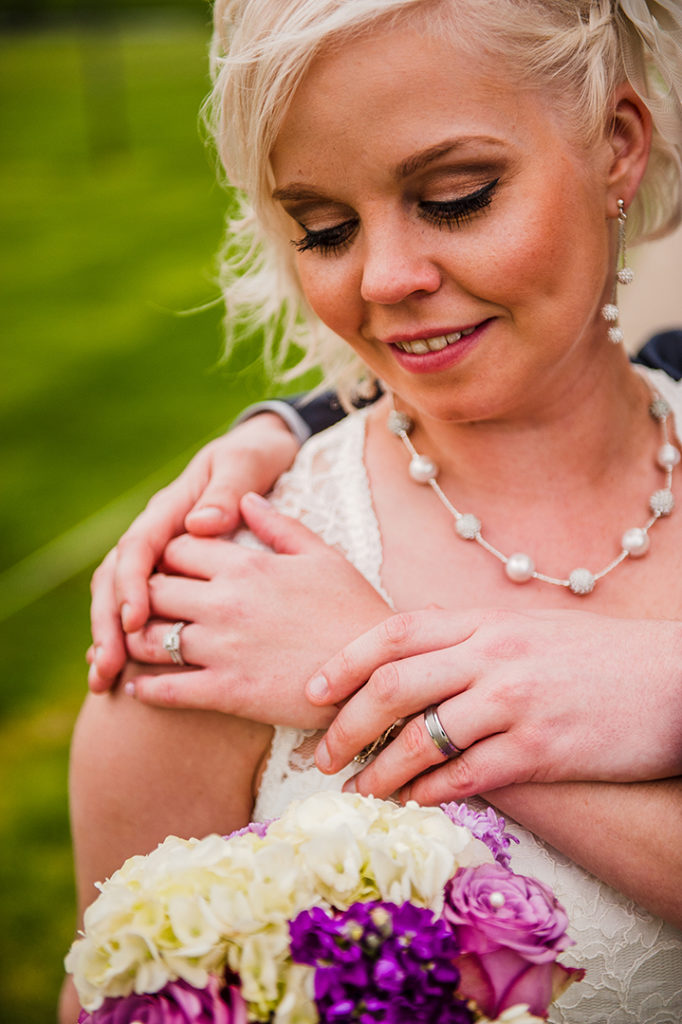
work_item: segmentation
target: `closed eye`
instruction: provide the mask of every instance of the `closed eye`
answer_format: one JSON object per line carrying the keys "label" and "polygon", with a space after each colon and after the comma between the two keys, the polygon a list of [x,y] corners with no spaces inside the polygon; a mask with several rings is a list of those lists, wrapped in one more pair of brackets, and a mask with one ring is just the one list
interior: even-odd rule
{"label": "closed eye", "polygon": [[443,201],[421,200],[418,205],[420,217],[433,223],[440,227],[445,227],[451,229],[467,223],[475,214],[489,206],[500,179],[497,178],[467,195],[459,198]]}
{"label": "closed eye", "polygon": [[306,229],[304,225],[300,225],[304,228],[305,233],[302,239],[291,241],[298,252],[316,250],[323,255],[335,254],[347,247],[350,243],[356,231],[358,224],[357,219],[353,218],[327,228],[316,230]]}

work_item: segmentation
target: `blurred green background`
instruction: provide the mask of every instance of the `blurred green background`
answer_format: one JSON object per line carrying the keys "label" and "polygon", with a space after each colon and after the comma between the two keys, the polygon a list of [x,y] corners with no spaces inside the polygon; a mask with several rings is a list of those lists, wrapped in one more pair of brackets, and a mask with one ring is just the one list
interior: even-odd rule
{"label": "blurred green background", "polygon": [[[154,490],[173,477],[205,438],[219,432],[245,403],[259,397],[268,386],[255,341],[222,365],[219,297],[212,279],[227,198],[215,184],[213,161],[200,139],[196,114],[208,90],[209,0],[0,0],[0,285],[2,304],[0,383],[0,460],[3,495],[0,517],[0,1015],[16,1024],[47,1024],[54,1021],[62,958],[73,936],[73,894],[66,783],[69,737],[85,688],[90,571]],[[642,321],[633,336],[641,340],[653,329],[679,322],[679,290],[668,286],[654,304],[659,322]],[[680,260],[669,258],[639,294],[651,295]]]}
{"label": "blurred green background", "polygon": [[208,87],[206,58],[210,11],[206,1],[69,3],[64,0],[0,2],[0,288],[2,292],[0,435],[3,497],[0,514],[0,769],[0,1003],[3,1019],[25,1024],[53,1022],[63,956],[73,936],[73,897],[66,787],[69,736],[85,687],[90,571],[153,491],[173,476],[205,438],[220,431],[243,404],[258,397],[267,385],[255,342],[222,365],[220,315],[212,274],[228,197],[215,185],[213,160],[200,139],[196,115]]}

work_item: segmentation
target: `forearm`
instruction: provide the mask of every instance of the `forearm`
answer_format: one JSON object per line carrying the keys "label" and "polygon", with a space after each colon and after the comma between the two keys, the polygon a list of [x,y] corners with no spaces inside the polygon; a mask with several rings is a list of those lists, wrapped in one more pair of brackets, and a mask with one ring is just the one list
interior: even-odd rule
{"label": "forearm", "polygon": [[660,917],[682,928],[682,778],[643,783],[562,783],[514,785],[485,794],[485,798],[499,810],[542,838],[581,866]]}

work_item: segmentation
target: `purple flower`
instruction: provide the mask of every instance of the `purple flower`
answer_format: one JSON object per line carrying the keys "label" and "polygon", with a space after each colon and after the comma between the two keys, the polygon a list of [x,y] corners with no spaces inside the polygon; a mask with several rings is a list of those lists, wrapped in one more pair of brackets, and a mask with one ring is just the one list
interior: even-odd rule
{"label": "purple flower", "polygon": [[483,1012],[494,1018],[505,1009],[520,1003],[527,1003],[532,1014],[544,1016],[550,1003],[570,982],[583,976],[584,972],[566,968],[557,963],[557,954],[574,943],[566,933],[567,915],[549,888],[534,879],[515,874],[498,864],[485,864],[477,867],[461,869],[447,886],[443,916],[452,928],[461,951],[456,961],[461,973],[460,994],[473,999]]}
{"label": "purple flower", "polygon": [[133,994],[119,998],[107,998],[102,1006],[93,1012],[81,1011],[78,1020],[78,1024],[147,1024],[247,1024],[245,1004],[238,989],[233,987],[223,987],[222,982],[212,977],[205,989],[196,989],[183,980],[172,982],[156,993]]}
{"label": "purple flower", "polygon": [[471,1024],[472,1016],[465,1003],[455,995],[460,975],[452,963],[459,950],[447,925],[428,910],[406,903],[399,907],[390,903],[356,903],[345,912],[330,916],[319,908],[302,912],[290,925],[292,958],[315,967],[315,998],[321,1024],[355,1021],[365,1024],[422,1024]]}
{"label": "purple flower", "polygon": [[233,838],[237,838],[247,834],[254,833],[262,838],[266,835],[269,826],[272,822],[272,819],[265,822],[251,822],[247,825],[229,834],[222,837],[224,840],[228,841]]}
{"label": "purple flower", "polygon": [[509,867],[511,859],[508,849],[512,842],[519,843],[518,838],[506,832],[505,827],[505,819],[498,816],[492,807],[479,811],[475,811],[469,808],[466,803],[451,802],[446,804],[441,804],[441,809],[455,824],[467,828],[478,839],[484,842],[493,855],[496,861],[505,867]]}

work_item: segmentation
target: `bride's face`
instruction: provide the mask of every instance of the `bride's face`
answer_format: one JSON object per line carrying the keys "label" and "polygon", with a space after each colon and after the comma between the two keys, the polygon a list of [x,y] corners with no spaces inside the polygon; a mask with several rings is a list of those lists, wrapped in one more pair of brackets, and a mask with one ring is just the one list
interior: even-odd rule
{"label": "bride's face", "polygon": [[277,199],[289,215],[301,287],[319,318],[351,345],[374,372],[412,407],[440,418],[507,416],[577,379],[598,347],[608,345],[599,311],[609,279],[608,178],[610,148],[605,142],[584,150],[546,97],[518,87],[504,69],[461,55],[452,44],[420,36],[406,27],[367,36],[316,60],[293,99],[272,154]]}

